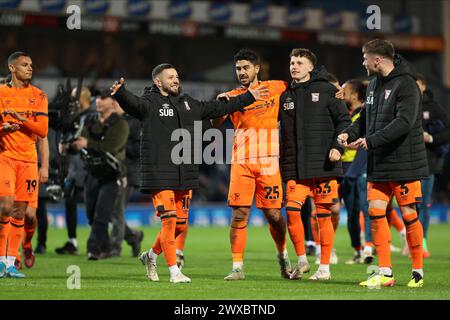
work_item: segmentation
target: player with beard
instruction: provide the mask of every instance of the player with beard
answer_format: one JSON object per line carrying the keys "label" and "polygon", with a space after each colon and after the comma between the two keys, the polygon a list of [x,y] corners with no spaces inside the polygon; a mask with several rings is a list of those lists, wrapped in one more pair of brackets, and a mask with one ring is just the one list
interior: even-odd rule
{"label": "player with beard", "polygon": [[[280,210],[282,206],[282,185],[279,167],[279,148],[278,125],[279,97],[287,89],[287,84],[283,81],[274,80],[260,81],[258,77],[261,65],[259,56],[253,51],[246,49],[242,49],[234,57],[236,76],[242,86],[218,96],[227,98],[247,92],[251,88],[262,84],[269,88],[269,97],[262,101],[257,101],[245,107],[243,112],[236,112],[229,115],[235,129],[235,133],[231,168],[228,204],[232,209],[232,219],[230,229],[230,239],[232,255],[232,271],[223,280],[244,280],[243,261],[247,238],[247,226],[251,208],[256,194],[256,207],[262,210],[269,224],[269,231],[276,245],[278,262],[280,266],[281,274],[285,279],[290,277],[291,267],[286,248],[286,224]],[[219,127],[228,116],[214,120],[214,126]]]}
{"label": "player with beard", "polygon": [[[171,64],[162,64],[155,67],[152,73],[153,86],[146,89],[142,97],[138,97],[125,89],[123,77],[111,87],[112,94],[118,102],[122,109],[142,122],[141,149],[140,155],[141,161],[141,192],[152,195],[153,204],[161,221],[161,232],[157,237],[153,246],[148,252],[143,252],[139,257],[142,263],[146,266],[148,278],[152,281],[159,281],[156,269],[156,260],[158,253],[163,252],[170,272],[170,282],[177,283],[186,283],[192,280],[182,273],[176,263],[176,248],[175,237],[183,231],[183,227],[188,218],[191,190],[198,187],[198,165],[194,160],[197,152],[202,151],[194,149],[194,129],[195,121],[200,122],[205,119],[213,119],[237,111],[259,99],[267,98],[268,89],[263,86],[226,101],[201,102],[180,92],[180,83],[177,71]],[[183,138],[182,142],[173,140],[173,135],[178,134]],[[179,144],[183,145],[180,152]]]}

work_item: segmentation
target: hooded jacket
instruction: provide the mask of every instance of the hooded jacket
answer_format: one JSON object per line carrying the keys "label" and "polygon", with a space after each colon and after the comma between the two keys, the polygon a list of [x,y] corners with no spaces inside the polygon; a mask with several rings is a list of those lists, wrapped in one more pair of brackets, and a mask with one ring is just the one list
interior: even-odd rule
{"label": "hooded jacket", "polygon": [[340,161],[333,163],[329,161],[329,153],[332,148],[337,149],[342,155],[344,150],[337,143],[337,135],[345,128],[350,125],[351,121],[346,105],[343,101],[335,98],[336,88],[326,80],[328,73],[324,67],[320,66],[312,71],[310,80],[303,83],[291,83],[290,87],[283,93],[280,99],[280,121],[281,131],[280,164],[283,180],[300,180],[325,177],[343,177],[342,165]]}
{"label": "hooded jacket", "polygon": [[344,131],[349,134],[348,143],[353,141],[364,135],[361,129],[364,120],[366,124],[366,140],[368,147],[367,181],[411,181],[424,178],[428,176],[427,158],[423,136],[421,106],[421,95],[411,68],[408,62],[399,55],[394,56],[394,68],[387,77],[378,76],[371,79],[367,89],[366,98],[366,114]]}
{"label": "hooded jacket", "polygon": [[[256,101],[250,92],[232,98],[228,101],[222,101],[200,102],[187,95],[171,96],[163,96],[155,85],[146,89],[142,97],[137,97],[122,86],[115,94],[115,98],[124,111],[141,121],[142,130],[140,146],[140,188],[142,193],[151,193],[155,190],[186,190],[198,188],[198,165],[202,160],[201,150],[202,144],[202,131],[197,129],[194,135],[194,121],[198,121],[198,127],[202,120],[216,118],[239,110]],[[182,149],[180,140],[184,141]]]}
{"label": "hooded jacket", "polygon": [[433,142],[424,144],[426,147],[428,163],[430,174],[439,174],[443,172],[444,162],[444,157],[449,150],[450,134],[450,118],[446,111],[434,100],[432,92],[429,90],[425,90],[422,99],[422,124],[423,130],[429,132],[433,137]]}

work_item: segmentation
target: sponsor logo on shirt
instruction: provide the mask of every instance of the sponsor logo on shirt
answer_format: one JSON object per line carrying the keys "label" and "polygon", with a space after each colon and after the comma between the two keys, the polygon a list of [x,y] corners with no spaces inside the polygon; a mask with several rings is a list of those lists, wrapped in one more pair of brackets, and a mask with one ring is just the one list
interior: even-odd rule
{"label": "sponsor logo on shirt", "polygon": [[285,111],[288,110],[293,110],[295,107],[295,105],[291,98],[287,98],[285,103],[283,104],[283,108]]}
{"label": "sponsor logo on shirt", "polygon": [[366,100],[366,104],[373,104],[374,97],[373,96],[374,92],[372,91],[370,91],[368,96]]}
{"label": "sponsor logo on shirt", "polygon": [[174,116],[174,110],[169,107],[171,105],[167,104],[163,104],[161,109],[159,109],[159,115],[162,117],[170,117]]}

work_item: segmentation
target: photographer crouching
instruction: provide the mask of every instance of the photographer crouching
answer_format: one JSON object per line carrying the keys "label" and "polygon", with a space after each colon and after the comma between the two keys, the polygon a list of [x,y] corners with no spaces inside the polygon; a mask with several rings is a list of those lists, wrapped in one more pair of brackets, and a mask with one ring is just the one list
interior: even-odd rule
{"label": "photographer crouching", "polygon": [[88,173],[85,188],[85,199],[87,215],[91,229],[87,244],[88,260],[96,260],[111,257],[111,243],[108,231],[108,224],[110,220],[118,199],[120,199],[126,185],[126,172],[124,164],[125,156],[125,148],[129,133],[129,128],[125,119],[115,113],[117,103],[110,95],[109,90],[104,90],[96,100],[96,109],[99,117],[91,117],[86,120],[85,126],[80,137],[71,144],[71,148],[81,152],[82,157],[86,164]]}

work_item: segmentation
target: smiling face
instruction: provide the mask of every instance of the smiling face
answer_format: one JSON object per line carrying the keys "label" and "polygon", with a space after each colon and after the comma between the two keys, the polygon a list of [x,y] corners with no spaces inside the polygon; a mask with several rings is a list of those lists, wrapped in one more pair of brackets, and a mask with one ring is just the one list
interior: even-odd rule
{"label": "smiling face", "polygon": [[255,65],[251,62],[247,60],[238,60],[236,63],[236,75],[238,80],[241,84],[242,85],[246,87],[250,86],[254,81],[257,81],[257,77],[260,69],[260,65]]}
{"label": "smiling face", "polygon": [[310,79],[310,72],[312,71],[314,67],[310,60],[308,58],[304,57],[296,56],[292,56],[290,62],[290,72],[292,79],[296,82],[304,82]]}
{"label": "smiling face", "polygon": [[26,56],[20,56],[11,64],[8,65],[10,71],[13,77],[20,81],[25,82],[29,82],[32,78],[33,72],[32,61],[30,57]]}
{"label": "smiling face", "polygon": [[175,96],[179,95],[180,84],[179,77],[177,71],[173,68],[167,68],[169,69],[164,69],[154,80],[155,84],[157,85],[160,90],[162,94]]}

